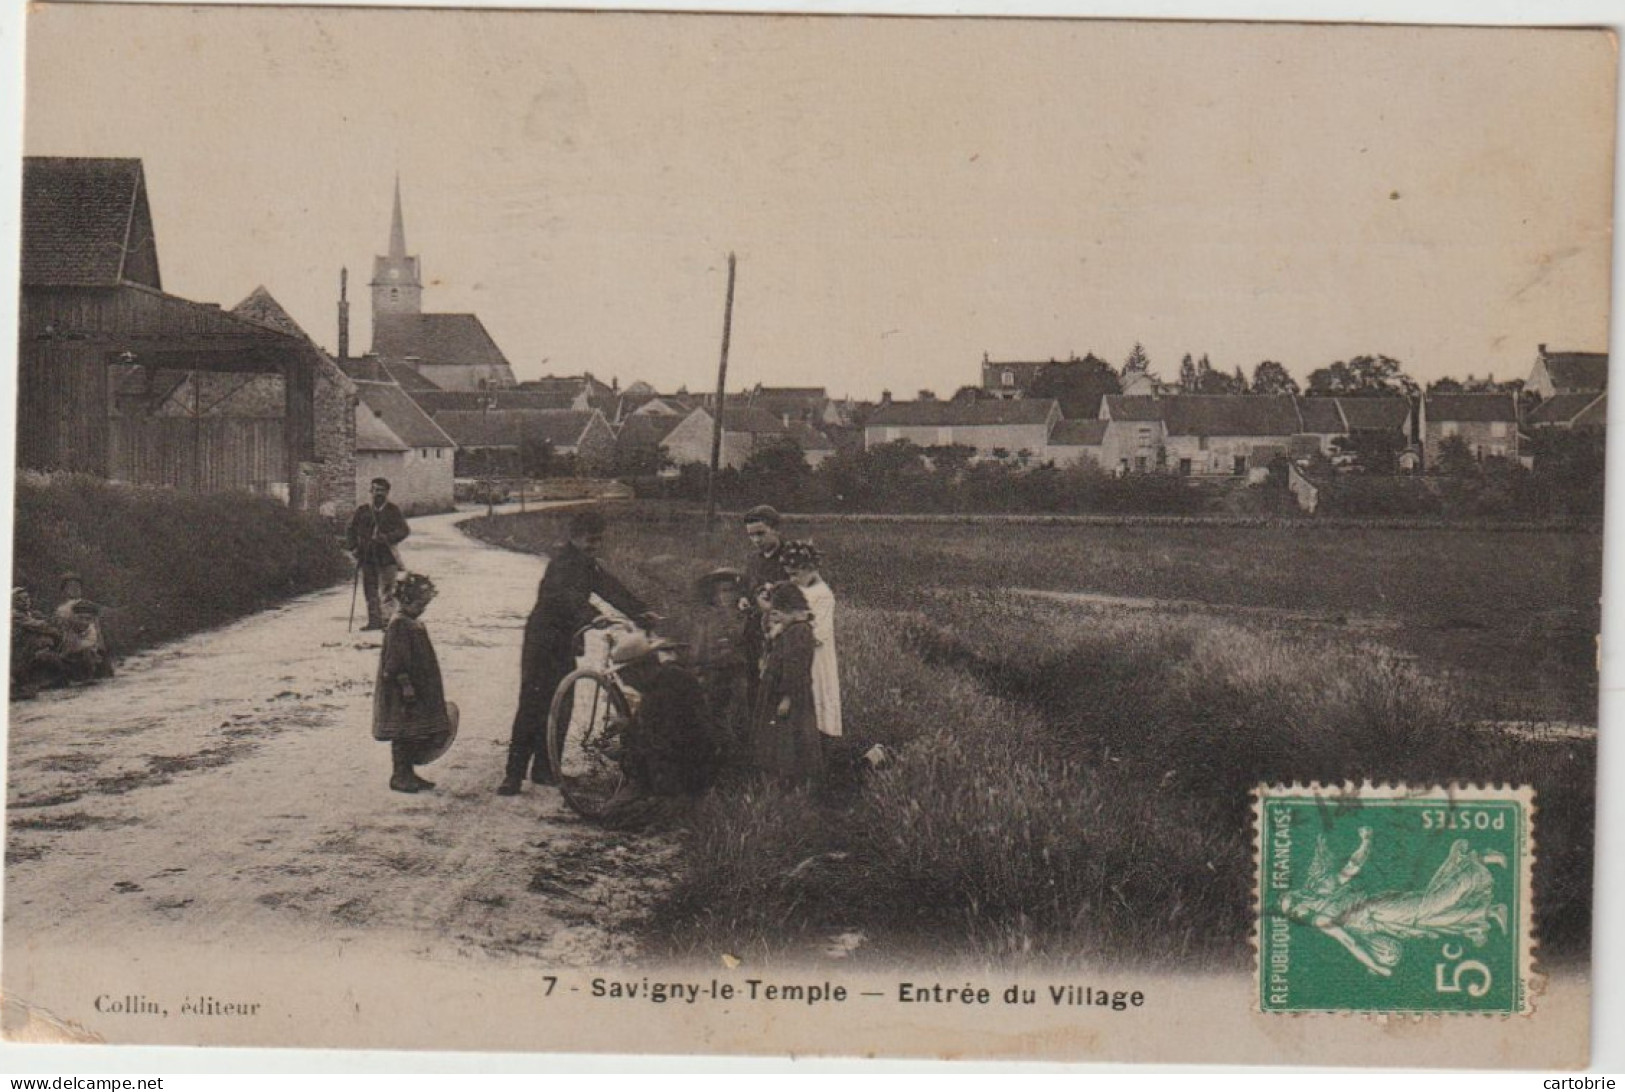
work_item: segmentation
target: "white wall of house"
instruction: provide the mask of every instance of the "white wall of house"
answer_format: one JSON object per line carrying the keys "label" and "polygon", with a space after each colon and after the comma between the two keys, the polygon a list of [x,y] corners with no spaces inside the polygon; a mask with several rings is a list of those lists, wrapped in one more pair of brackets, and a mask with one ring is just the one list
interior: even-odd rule
{"label": "white wall of house", "polygon": [[[709,465],[713,440],[713,419],[705,412],[696,410],[683,420],[666,438],[661,444],[676,466],[695,462]],[[719,464],[724,467],[740,468],[748,461],[754,449],[751,434],[726,431],[723,433]]]}
{"label": "white wall of house", "polygon": [[1090,465],[1105,467],[1103,445],[1050,445],[1042,454],[1042,460],[1052,462],[1058,467]]}
{"label": "white wall of house", "polygon": [[1189,473],[1193,475],[1232,475],[1265,465],[1277,455],[1287,453],[1290,438],[1285,436],[1228,436],[1204,437],[1170,434],[1166,439],[1167,469],[1176,473],[1185,471],[1184,460],[1190,460]]}
{"label": "white wall of house", "polygon": [[1428,467],[1437,467],[1443,441],[1457,435],[1466,442],[1469,451],[1477,458],[1516,458],[1519,454],[1517,425],[1509,421],[1485,422],[1481,421],[1465,422],[1427,420],[1424,427],[1424,461]]}
{"label": "white wall of house", "polygon": [[356,505],[368,501],[371,479],[383,476],[391,482],[391,500],[408,514],[450,511],[453,507],[454,467],[454,449],[438,447],[410,449],[404,452],[384,451],[361,451],[356,454]]}
{"label": "white wall of house", "polygon": [[1101,466],[1115,472],[1125,467],[1129,472],[1150,472],[1158,469],[1157,451],[1164,443],[1164,427],[1161,421],[1124,421],[1110,420],[1101,447]]}

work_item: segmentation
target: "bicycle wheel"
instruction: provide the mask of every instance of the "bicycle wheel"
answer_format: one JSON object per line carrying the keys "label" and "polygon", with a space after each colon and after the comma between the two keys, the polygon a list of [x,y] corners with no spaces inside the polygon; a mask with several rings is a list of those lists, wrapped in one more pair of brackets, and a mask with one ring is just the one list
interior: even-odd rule
{"label": "bicycle wheel", "polygon": [[566,677],[559,685],[550,708],[548,727],[548,756],[566,803],[586,818],[600,818],[608,809],[609,802],[625,781],[620,763],[621,733],[630,720],[630,707],[617,685],[598,672],[582,668]]}

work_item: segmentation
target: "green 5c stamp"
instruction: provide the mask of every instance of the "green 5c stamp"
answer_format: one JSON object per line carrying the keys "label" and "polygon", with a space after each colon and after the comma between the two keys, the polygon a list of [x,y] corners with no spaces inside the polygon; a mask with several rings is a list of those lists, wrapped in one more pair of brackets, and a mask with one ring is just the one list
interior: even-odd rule
{"label": "green 5c stamp", "polygon": [[1310,787],[1259,787],[1256,797],[1259,1006],[1266,1012],[1467,1013],[1528,1013],[1532,973],[1531,906],[1533,791],[1529,788]]}

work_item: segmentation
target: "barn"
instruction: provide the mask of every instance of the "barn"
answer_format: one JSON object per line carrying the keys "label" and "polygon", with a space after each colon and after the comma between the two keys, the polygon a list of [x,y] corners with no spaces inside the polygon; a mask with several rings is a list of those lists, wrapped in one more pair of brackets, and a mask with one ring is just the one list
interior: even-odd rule
{"label": "barn", "polygon": [[250,489],[295,503],[314,456],[314,388],[318,362],[311,346],[278,330],[163,292],[152,217],[140,159],[32,157],[24,160],[17,459],[24,469],[79,471],[112,480],[169,486],[194,492]]}

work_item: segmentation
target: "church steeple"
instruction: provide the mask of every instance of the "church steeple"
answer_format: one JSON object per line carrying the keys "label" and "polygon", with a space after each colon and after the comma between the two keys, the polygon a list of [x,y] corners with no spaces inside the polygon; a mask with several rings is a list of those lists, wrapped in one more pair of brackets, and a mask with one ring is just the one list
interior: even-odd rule
{"label": "church steeple", "polygon": [[402,263],[406,257],[404,229],[399,176],[397,175],[395,181],[394,198],[389,251],[389,257],[392,263]]}
{"label": "church steeple", "polygon": [[399,175],[395,181],[394,199],[388,255],[375,257],[372,287],[374,317],[384,314],[421,314],[421,285],[419,257],[406,254],[404,226]]}

